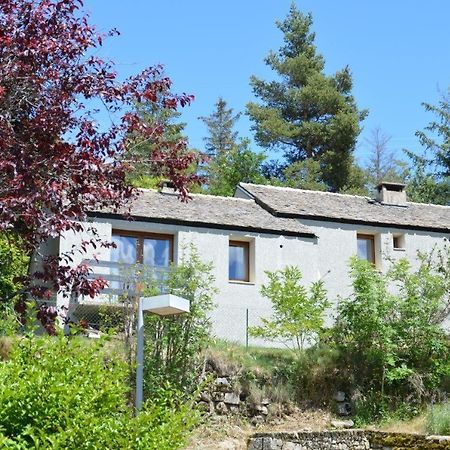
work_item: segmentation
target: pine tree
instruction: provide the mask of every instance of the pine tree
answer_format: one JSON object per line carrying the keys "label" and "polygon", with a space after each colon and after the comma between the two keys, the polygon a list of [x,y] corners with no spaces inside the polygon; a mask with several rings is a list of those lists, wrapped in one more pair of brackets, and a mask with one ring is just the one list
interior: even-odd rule
{"label": "pine tree", "polygon": [[450,87],[447,93],[442,95],[438,105],[434,105],[427,103],[422,104],[427,111],[435,114],[437,118],[429,123],[425,128],[425,131],[417,131],[416,134],[420,142],[427,150],[431,152],[433,156],[430,163],[436,166],[438,174],[445,177],[450,177]]}
{"label": "pine tree", "polygon": [[[139,136],[130,135],[126,149],[125,159],[134,162],[132,169],[127,174],[127,178],[134,186],[138,187],[153,188],[157,186],[162,177],[162,173],[159,167],[156,163],[147,157],[152,154],[153,149],[159,145],[158,139],[141,140]],[[153,102],[143,102],[136,105],[136,112],[143,122],[149,127],[155,128],[163,130],[163,135],[166,145],[171,146],[181,141],[187,141],[187,139],[183,134],[186,123],[177,122],[181,114],[180,112]]]}
{"label": "pine tree", "polygon": [[446,94],[442,95],[438,105],[434,105],[427,103],[422,103],[427,111],[435,114],[436,118],[429,123],[423,131],[417,131],[416,134],[420,142],[425,149],[424,155],[419,156],[406,149],[406,152],[412,162],[407,191],[409,198],[413,201],[446,205],[450,205],[450,87]]}
{"label": "pine tree", "polygon": [[207,125],[208,134],[204,139],[206,152],[209,157],[209,162],[203,168],[207,178],[207,192],[213,195],[232,196],[239,182],[252,182],[257,183],[265,181],[261,173],[262,165],[265,159],[265,155],[261,153],[256,153],[251,150],[249,139],[238,138],[238,133],[232,129],[242,113],[234,113],[233,108],[228,108],[225,100],[219,98],[215,105],[215,109],[211,115],[199,118]]}
{"label": "pine tree", "polygon": [[234,125],[240,117],[242,113],[233,114],[233,108],[227,108],[227,102],[220,97],[215,105],[215,111],[209,116],[198,118],[206,124],[208,132],[208,136],[204,138],[206,153],[211,157],[215,157],[221,154],[228,152],[236,145],[237,141],[238,133],[233,130]]}
{"label": "pine tree", "polygon": [[251,83],[254,94],[262,103],[251,102],[247,106],[248,114],[253,122],[252,128],[255,132],[255,139],[261,146],[275,150],[284,152],[284,168],[291,164],[308,159],[312,159],[320,163],[322,178],[329,190],[338,191],[349,184],[349,176],[353,162],[353,153],[360,130],[360,121],[366,116],[366,111],[359,111],[351,93],[352,87],[352,77],[348,67],[329,76],[324,73],[324,58],[317,52],[314,44],[315,34],[311,32],[312,16],[303,14],[293,4],[286,19],[276,24],[284,34],[284,44],[277,53],[271,51],[265,61],[278,75],[277,80],[267,82],[252,76]]}

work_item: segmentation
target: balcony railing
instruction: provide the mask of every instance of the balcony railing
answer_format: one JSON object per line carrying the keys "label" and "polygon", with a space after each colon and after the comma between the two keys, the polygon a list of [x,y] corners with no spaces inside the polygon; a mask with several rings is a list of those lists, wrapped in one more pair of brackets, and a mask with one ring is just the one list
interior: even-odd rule
{"label": "balcony railing", "polygon": [[95,299],[85,299],[83,295],[79,300],[82,302],[99,302],[103,303],[107,301],[118,302],[121,298],[128,297],[134,297],[143,295],[148,288],[155,289],[158,294],[166,293],[167,277],[170,269],[163,267],[157,267],[144,264],[130,264],[118,262],[93,260],[85,260],[82,262],[92,269],[88,277],[89,280],[94,280],[100,278],[104,279],[108,284]]}

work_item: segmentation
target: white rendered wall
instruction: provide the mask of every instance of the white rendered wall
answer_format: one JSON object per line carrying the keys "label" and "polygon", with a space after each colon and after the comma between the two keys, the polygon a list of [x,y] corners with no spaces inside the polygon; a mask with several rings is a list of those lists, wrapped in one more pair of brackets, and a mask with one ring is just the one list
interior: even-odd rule
{"label": "white rendered wall", "polygon": [[[299,221],[310,228],[318,238],[318,248],[317,259],[318,269],[324,280],[331,301],[336,304],[339,296],[344,297],[351,294],[351,280],[348,274],[348,267],[350,258],[357,253],[357,234],[365,234],[374,235],[376,267],[383,272],[387,271],[390,264],[389,260],[408,259],[415,269],[418,265],[417,251],[430,252],[435,246],[440,247],[449,244],[450,234],[384,227],[380,227],[364,225],[347,224],[303,219]],[[405,246],[401,251],[393,248],[393,234],[398,235],[404,235]]]}
{"label": "white rendered wall", "polygon": [[[350,225],[319,221],[304,220],[300,221],[312,230],[319,239],[280,236],[268,234],[251,233],[123,220],[96,218],[95,224],[98,231],[105,239],[110,240],[112,229],[170,234],[174,235],[174,262],[179,262],[183,248],[192,243],[196,246],[203,261],[213,262],[217,288],[219,292],[215,299],[216,308],[211,315],[213,323],[213,333],[220,338],[246,343],[246,311],[248,310],[250,326],[257,325],[261,317],[269,317],[271,313],[270,302],[260,295],[261,286],[268,280],[264,272],[281,269],[288,265],[297,265],[303,273],[305,285],[309,284],[320,279],[324,281],[330,300],[336,303],[339,296],[349,296],[351,281],[348,275],[348,264],[350,257],[356,254],[357,248],[356,234],[362,233],[375,235],[377,258],[377,266],[382,270],[386,270],[388,265],[383,256],[387,256],[397,259],[404,256],[415,264],[417,250],[430,251],[434,245],[442,246],[450,236],[434,233],[378,227]],[[228,280],[228,244],[230,240],[248,240],[251,244],[251,282],[234,282]],[[59,244],[61,253],[80,243],[81,239],[88,239],[87,235],[67,233]],[[96,256],[102,260],[109,260],[110,249],[98,249],[87,255],[80,255],[74,263]],[[405,250],[392,250],[392,233],[405,235]],[[252,345],[268,344],[260,340],[250,338],[248,342]],[[65,298],[58,297],[59,304],[64,304]],[[327,320],[329,324],[332,320],[332,312]]]}
{"label": "white rendered wall", "polygon": [[[270,317],[271,306],[269,301],[261,297],[260,292],[261,285],[268,279],[263,271],[272,271],[283,268],[287,265],[298,265],[302,271],[306,282],[318,280],[317,259],[317,240],[310,238],[286,237],[275,235],[191,227],[112,219],[97,219],[96,225],[109,240],[113,229],[154,233],[172,234],[174,238],[174,263],[180,262],[182,250],[191,243],[195,245],[202,260],[206,262],[213,262],[213,271],[219,293],[215,299],[216,309],[212,312],[213,332],[219,338],[246,343],[246,312],[248,308],[250,326],[260,324],[260,317]],[[251,251],[251,282],[234,282],[228,280],[228,244],[230,240],[249,240]],[[68,248],[82,238],[71,234],[66,236],[63,248]],[[263,341],[250,338],[249,343],[253,345],[263,344]],[[109,256],[106,251],[104,255],[107,259]],[[89,259],[88,255],[82,259]]]}

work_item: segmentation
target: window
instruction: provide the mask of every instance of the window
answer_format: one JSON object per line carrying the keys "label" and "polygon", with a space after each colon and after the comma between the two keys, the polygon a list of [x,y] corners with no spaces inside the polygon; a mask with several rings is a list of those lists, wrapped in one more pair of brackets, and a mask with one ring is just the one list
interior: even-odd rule
{"label": "window", "polygon": [[114,262],[120,262],[126,264],[130,264],[141,263],[160,268],[168,267],[173,260],[173,236],[161,234],[147,234],[135,232],[119,231],[113,231],[112,241],[116,244],[116,248],[111,248],[111,260]]}
{"label": "window", "polygon": [[393,235],[393,249],[396,250],[404,250],[405,248],[405,236],[403,235]]}
{"label": "window", "polygon": [[374,237],[373,235],[357,234],[357,254],[360,259],[365,259],[375,265],[375,252]]}
{"label": "window", "polygon": [[236,281],[249,281],[249,242],[239,241],[229,241],[229,280]]}

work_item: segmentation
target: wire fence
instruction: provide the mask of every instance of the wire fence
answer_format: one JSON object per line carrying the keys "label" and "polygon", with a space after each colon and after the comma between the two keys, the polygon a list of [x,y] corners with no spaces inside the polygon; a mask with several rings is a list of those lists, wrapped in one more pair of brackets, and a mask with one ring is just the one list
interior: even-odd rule
{"label": "wire fence", "polygon": [[[167,268],[157,268],[139,264],[128,264],[106,261],[89,261],[85,261],[93,270],[89,276],[92,280],[101,277],[109,284],[101,293],[94,298],[81,296],[64,301],[64,309],[59,308],[58,313],[62,321],[74,323],[84,328],[89,336],[94,337],[104,331],[114,331],[119,334],[126,332],[126,327],[131,327],[130,318],[137,309],[138,297],[148,296],[148,289],[143,287],[152,284],[153,295],[166,292]],[[209,313],[212,327],[211,332],[214,337],[248,346],[283,346],[283,344],[270,343],[263,339],[252,336],[252,328],[262,324],[262,318],[271,318],[272,312],[271,304],[248,305],[225,302],[218,297],[215,308]],[[50,302],[41,302],[40,306],[58,309],[54,300]]]}
{"label": "wire fence", "polygon": [[262,325],[262,318],[269,319],[272,315],[272,309],[269,305],[247,306],[241,306],[219,302],[210,315],[212,324],[212,334],[218,338],[248,346],[268,346],[283,347],[283,343],[272,342],[252,336],[251,330],[254,327]]}

